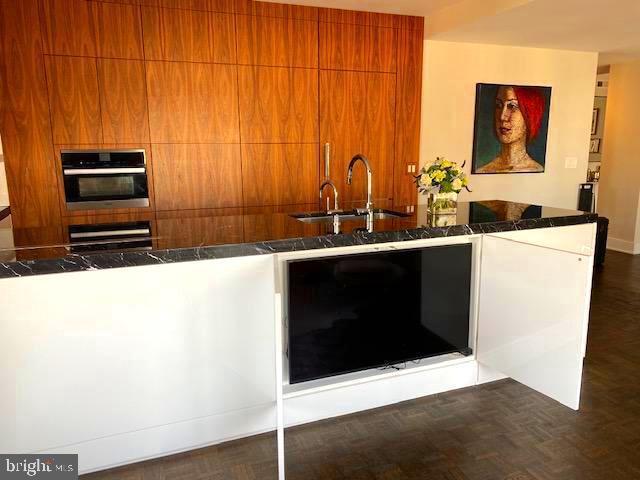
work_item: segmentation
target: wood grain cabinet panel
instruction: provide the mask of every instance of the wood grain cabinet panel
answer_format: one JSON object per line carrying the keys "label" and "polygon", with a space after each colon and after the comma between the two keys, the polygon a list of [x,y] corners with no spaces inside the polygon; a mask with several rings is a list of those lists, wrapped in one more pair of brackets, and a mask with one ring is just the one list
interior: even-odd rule
{"label": "wood grain cabinet panel", "polygon": [[[104,3],[112,3],[130,5],[140,5],[145,0],[92,0],[94,1]],[[152,0],[150,1],[154,1],[156,0]]]}
{"label": "wood grain cabinet panel", "polygon": [[359,25],[326,23],[320,22],[320,68],[327,69],[366,71],[377,72],[396,72],[397,31],[392,28]]}
{"label": "wood grain cabinet panel", "polygon": [[281,66],[308,67],[318,68],[318,22],[285,18],[275,18],[244,15],[238,15],[236,19],[238,44],[238,64]]}
{"label": "wood grain cabinet panel", "polygon": [[244,237],[244,242],[256,242],[288,238],[293,238],[315,236],[320,235],[322,227],[317,224],[303,223],[291,217],[290,214],[295,213],[318,211],[318,203],[310,204],[293,205],[281,206],[253,207],[245,208],[243,217]]}
{"label": "wood grain cabinet panel", "polygon": [[[156,225],[158,237],[157,243],[159,249],[178,248],[186,248],[201,245],[209,246],[213,245],[242,243],[244,239],[243,234],[243,218],[241,214],[218,214],[214,209],[212,214],[204,216],[189,216],[179,215],[167,218],[157,218]],[[204,212],[212,212],[210,209]],[[171,214],[175,212],[165,212]]]}
{"label": "wood grain cabinet panel", "polygon": [[98,71],[104,143],[149,142],[149,133],[144,62],[135,60],[103,59],[98,59]]}
{"label": "wood grain cabinet panel", "polygon": [[234,15],[223,14],[219,13],[213,13],[209,15],[209,33],[211,56],[211,61],[219,63],[236,63],[236,36],[235,19]]}
{"label": "wood grain cabinet panel", "polygon": [[98,56],[108,58],[118,58],[139,59],[143,58],[142,28],[139,7],[130,5],[122,5],[114,3],[95,2],[91,3],[96,27],[96,39]]}
{"label": "wood grain cabinet panel", "polygon": [[319,12],[319,20],[322,22],[337,23],[359,25],[366,25],[386,27],[395,27],[397,15],[372,12],[326,8],[322,8]]}
{"label": "wood grain cabinet panel", "polygon": [[239,143],[238,114],[236,67],[228,65],[164,62],[147,62],[146,67],[151,143]]}
{"label": "wood grain cabinet panel", "polygon": [[236,4],[241,0],[124,0],[128,2],[134,1],[141,5],[153,6],[160,7],[207,11],[233,13],[236,11]]}
{"label": "wood grain cabinet panel", "polygon": [[407,173],[409,164],[418,165],[420,150],[420,130],[422,87],[422,68],[423,32],[420,28],[415,30],[399,30],[397,88],[396,129],[396,157],[394,171],[394,202],[399,205],[413,205],[417,203],[417,193],[414,183],[413,173]]}
{"label": "wood grain cabinet panel", "polygon": [[235,28],[233,15],[201,11],[147,7],[143,7],[142,12],[144,36],[144,43],[146,59],[153,60],[235,63]]}
{"label": "wood grain cabinet panel", "polygon": [[99,143],[103,142],[97,74],[96,58],[74,57],[45,56],[45,61],[50,102],[54,143],[58,144],[69,143],[79,144],[88,143]]}
{"label": "wood grain cabinet panel", "polygon": [[242,143],[309,143],[318,141],[318,75],[316,70],[306,69],[274,67],[258,67],[238,66],[239,99]]}
{"label": "wood grain cabinet panel", "polygon": [[91,4],[85,0],[40,0],[41,10],[40,14],[44,52],[49,54],[83,56],[96,56],[97,49],[96,45],[95,22],[91,10]]}
{"label": "wood grain cabinet panel", "polygon": [[59,222],[60,214],[54,157],[52,153],[52,139],[45,68],[42,59],[42,47],[38,19],[38,4],[36,0],[0,0],[0,130],[2,138],[8,190],[11,206],[11,220],[15,228],[55,226]]}
{"label": "wood grain cabinet panel", "polygon": [[242,187],[240,149],[239,145],[172,144],[152,145],[154,164],[156,210],[175,210],[232,207],[242,206]]}
{"label": "wood grain cabinet panel", "polygon": [[331,178],[339,187],[343,203],[354,201],[364,202],[366,198],[366,172],[361,163],[355,166],[352,186],[346,186],[346,176],[348,164],[353,156],[360,153],[368,157],[373,171],[373,196],[375,200],[391,199],[393,195],[393,176],[394,160],[396,76],[392,74],[376,73],[328,71],[321,71],[321,145],[327,142],[331,143]]}
{"label": "wood grain cabinet panel", "polygon": [[240,14],[261,16],[266,17],[289,18],[293,18],[311,20],[317,21],[319,8],[315,7],[258,1],[250,0],[235,0],[236,13]]}
{"label": "wood grain cabinet panel", "polygon": [[[318,174],[319,169],[317,144],[251,144],[242,146],[242,162],[244,201],[245,206],[285,205],[317,202],[319,185]],[[259,178],[259,184],[255,183]]]}

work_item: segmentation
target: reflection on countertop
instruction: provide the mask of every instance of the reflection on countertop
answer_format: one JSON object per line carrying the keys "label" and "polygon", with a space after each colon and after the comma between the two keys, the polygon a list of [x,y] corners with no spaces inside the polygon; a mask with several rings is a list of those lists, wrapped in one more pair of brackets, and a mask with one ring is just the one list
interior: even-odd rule
{"label": "reflection on countertop", "polygon": [[[318,204],[282,206],[171,211],[138,214],[134,213],[78,216],[64,218],[60,225],[44,228],[11,229],[11,235],[0,232],[0,265],[7,268],[8,262],[69,258],[97,254],[104,258],[109,254],[140,251],[171,252],[175,250],[227,246],[229,250],[223,256],[248,255],[259,246],[260,252],[296,250],[407,240],[440,236],[449,236],[593,222],[597,216],[575,211],[495,200],[479,202],[459,202],[456,215],[429,215],[426,206],[411,207],[397,206],[389,209],[404,214],[403,217],[377,219],[373,221],[373,232],[366,230],[366,216],[353,217],[340,222],[337,235],[335,222],[306,223],[292,217],[294,213],[318,212]],[[120,237],[110,238],[129,227],[131,233],[119,233]],[[245,252],[231,255],[230,251]],[[218,247],[216,256],[222,251]]]}

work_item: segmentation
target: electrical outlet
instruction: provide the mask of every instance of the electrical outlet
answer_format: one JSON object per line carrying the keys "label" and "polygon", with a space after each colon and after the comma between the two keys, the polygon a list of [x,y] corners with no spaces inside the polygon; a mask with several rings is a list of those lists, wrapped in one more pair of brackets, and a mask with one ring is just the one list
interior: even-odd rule
{"label": "electrical outlet", "polygon": [[566,157],[565,160],[565,168],[568,169],[576,169],[578,161],[577,157]]}

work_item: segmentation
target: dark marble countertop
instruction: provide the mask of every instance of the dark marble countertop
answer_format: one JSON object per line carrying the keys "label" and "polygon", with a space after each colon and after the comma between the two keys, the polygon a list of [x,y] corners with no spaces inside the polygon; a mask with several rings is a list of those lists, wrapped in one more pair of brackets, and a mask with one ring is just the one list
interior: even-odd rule
{"label": "dark marble countertop", "polygon": [[[64,219],[60,225],[35,229],[15,229],[0,236],[5,245],[0,244],[0,278],[136,266],[276,253],[464,235],[572,225],[595,222],[598,215],[575,211],[495,200],[479,202],[459,203],[456,215],[429,215],[425,206],[418,206],[416,211],[402,207],[394,207],[393,211],[403,213],[403,217],[374,219],[372,231],[367,230],[366,216],[356,216],[342,221],[337,226],[333,221],[319,222],[303,222],[290,215],[311,218],[318,205],[297,205],[282,207],[260,207],[240,209],[219,209],[148,213],[81,216]],[[134,224],[148,225],[150,233],[142,243],[138,237],[129,242],[91,238],[72,241],[69,232],[100,224],[103,229],[110,230],[112,225]]]}
{"label": "dark marble countertop", "polygon": [[9,206],[0,206],[0,220],[2,220],[9,216],[11,214],[11,210]]}

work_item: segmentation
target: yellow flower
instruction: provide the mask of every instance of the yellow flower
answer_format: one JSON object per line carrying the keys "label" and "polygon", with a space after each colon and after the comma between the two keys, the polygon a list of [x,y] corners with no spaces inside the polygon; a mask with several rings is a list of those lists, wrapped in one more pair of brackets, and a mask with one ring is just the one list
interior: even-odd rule
{"label": "yellow flower", "polygon": [[443,160],[440,165],[443,168],[448,168],[453,166],[454,164],[451,162],[447,160]]}
{"label": "yellow flower", "polygon": [[451,184],[452,189],[455,191],[460,191],[463,187],[463,182],[458,178],[456,178]]}
{"label": "yellow flower", "polygon": [[429,174],[425,173],[421,175],[420,179],[420,183],[424,186],[430,186],[432,181],[431,177]]}
{"label": "yellow flower", "polygon": [[432,176],[433,180],[438,183],[444,180],[446,176],[446,174],[444,171],[440,170],[434,172]]}

